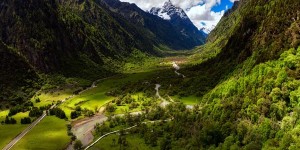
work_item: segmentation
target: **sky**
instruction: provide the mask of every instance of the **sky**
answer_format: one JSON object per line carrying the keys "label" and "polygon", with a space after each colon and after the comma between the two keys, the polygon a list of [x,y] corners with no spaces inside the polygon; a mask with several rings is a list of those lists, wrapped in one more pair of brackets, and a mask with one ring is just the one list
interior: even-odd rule
{"label": "sky", "polygon": [[[214,28],[217,24],[225,12],[232,7],[234,1],[238,1],[236,0],[171,0],[171,1],[174,5],[179,7],[185,10],[185,11],[188,16],[198,29],[200,29],[204,28],[208,30],[207,32],[208,32]],[[148,11],[153,7],[162,7],[165,1],[168,1],[166,0],[120,0],[124,2],[134,3],[142,9],[146,11]]]}

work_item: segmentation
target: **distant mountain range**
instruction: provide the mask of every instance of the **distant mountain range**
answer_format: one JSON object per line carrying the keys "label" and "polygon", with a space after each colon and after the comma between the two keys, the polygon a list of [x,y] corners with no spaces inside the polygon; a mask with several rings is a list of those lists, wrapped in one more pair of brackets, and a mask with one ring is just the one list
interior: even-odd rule
{"label": "distant mountain range", "polygon": [[[149,32],[155,36],[151,38],[154,43],[162,43],[173,49],[190,49],[196,46],[201,45],[205,43],[206,36],[196,28],[182,9],[174,6],[170,1],[165,3],[164,8],[153,8],[150,12],[146,12],[142,10],[134,4],[123,2],[118,1],[120,0],[101,0],[106,3],[110,10],[117,13],[125,18],[130,22],[134,24],[138,28]],[[158,16],[161,14],[166,17]],[[154,11],[157,10],[157,12]]]}
{"label": "distant mountain range", "polygon": [[207,35],[203,30],[200,30],[200,32],[197,28],[191,21],[183,9],[174,5],[173,5],[171,1],[166,1],[162,7],[162,8],[153,7],[149,12],[150,13],[159,17],[165,20],[167,20],[178,30],[184,35],[188,36],[192,36],[194,41],[196,42],[200,40],[202,42],[200,43],[205,43],[205,39]]}

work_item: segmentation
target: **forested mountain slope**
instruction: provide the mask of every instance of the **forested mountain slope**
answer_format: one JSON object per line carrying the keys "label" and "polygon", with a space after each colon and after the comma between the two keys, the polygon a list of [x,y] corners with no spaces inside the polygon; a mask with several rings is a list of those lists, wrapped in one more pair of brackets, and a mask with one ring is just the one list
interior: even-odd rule
{"label": "forested mountain slope", "polygon": [[[127,31],[104,10],[92,1],[57,1],[53,0],[39,1],[35,1],[4,0],[0,6],[0,26],[1,39],[4,44],[14,49],[15,56],[23,59],[27,64],[19,64],[26,67],[31,66],[36,73],[49,73],[62,74],[68,77],[93,78],[107,75],[111,70],[106,69],[104,64],[110,62],[111,59],[117,60],[129,54],[134,47],[134,39]],[[9,71],[2,73],[7,74],[0,77],[5,81],[2,86],[5,87],[4,92],[13,88],[17,90],[20,86],[11,87],[12,84],[5,84],[9,82],[26,82],[25,79],[19,81],[6,78],[10,75],[18,78],[19,75]],[[7,63],[2,63],[0,68],[12,68],[9,70],[18,70],[18,64],[13,66]],[[11,97],[19,94],[15,92]],[[12,99],[5,96],[3,99]],[[4,52],[8,49],[2,49]]]}
{"label": "forested mountain slope", "polygon": [[[200,49],[200,53],[196,58],[202,59],[202,63],[186,69],[187,75],[191,77],[185,80],[178,89],[174,89],[173,93],[180,93],[182,96],[196,93],[201,96],[199,108],[197,106],[193,112],[187,111],[181,113],[177,113],[174,118],[179,117],[174,124],[170,133],[178,139],[176,143],[186,143],[185,148],[222,149],[299,149],[299,143],[300,95],[299,91],[300,49],[299,45],[300,43],[300,1],[296,0],[287,1],[275,0],[266,1],[262,0],[242,0],[236,3],[232,10],[227,13],[209,36],[207,44]],[[171,133],[178,131],[178,127],[184,127],[182,132],[175,134]],[[173,84],[179,83],[174,81]]]}

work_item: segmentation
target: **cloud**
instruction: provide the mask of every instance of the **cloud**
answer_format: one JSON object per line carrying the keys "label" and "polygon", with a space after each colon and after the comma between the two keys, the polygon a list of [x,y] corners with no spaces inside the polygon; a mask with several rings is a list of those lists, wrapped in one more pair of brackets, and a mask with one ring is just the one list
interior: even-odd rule
{"label": "cloud", "polygon": [[[195,25],[197,27],[200,29],[205,28],[209,30],[212,30],[216,25],[219,21],[223,15],[225,10],[219,12],[215,12],[211,10],[213,6],[221,4],[221,0],[171,0],[171,1],[174,5],[179,7],[185,10],[188,16]],[[134,3],[142,9],[146,11],[150,10],[153,7],[162,7],[166,0],[120,0],[124,2]],[[229,0],[233,2],[238,0]]]}
{"label": "cloud", "polygon": [[[185,10],[189,9],[192,7],[199,5],[206,4],[206,7],[209,8],[213,7],[214,5],[222,3],[221,2],[221,0],[171,0],[171,1],[174,5],[179,7]],[[163,4],[168,0],[162,1],[164,0],[120,0],[124,2],[134,3],[144,10],[149,10],[153,7],[159,7],[163,6]]]}
{"label": "cloud", "polygon": [[225,11],[217,12],[211,11],[211,9],[207,9],[207,6],[203,5],[200,5],[193,7],[188,11],[186,12],[189,17],[194,24],[194,25],[200,29],[204,28],[208,29],[207,33],[208,32],[214,28],[222,17]]}

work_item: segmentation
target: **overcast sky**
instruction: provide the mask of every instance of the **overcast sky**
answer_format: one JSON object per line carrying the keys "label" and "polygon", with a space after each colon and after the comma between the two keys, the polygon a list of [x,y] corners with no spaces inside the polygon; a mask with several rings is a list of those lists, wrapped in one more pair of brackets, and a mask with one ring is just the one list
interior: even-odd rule
{"label": "overcast sky", "polygon": [[[208,29],[213,29],[214,27],[219,21],[223,15],[226,10],[232,7],[234,1],[238,1],[236,0],[171,0],[172,3],[176,6],[180,7],[185,10],[185,11],[193,23],[200,29],[204,27]],[[151,9],[153,7],[162,7],[165,1],[168,1],[166,0],[120,0],[126,2],[134,3],[141,8],[146,11]]]}

